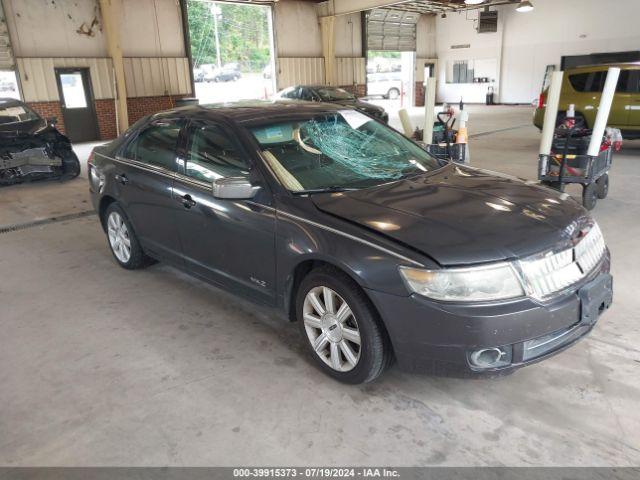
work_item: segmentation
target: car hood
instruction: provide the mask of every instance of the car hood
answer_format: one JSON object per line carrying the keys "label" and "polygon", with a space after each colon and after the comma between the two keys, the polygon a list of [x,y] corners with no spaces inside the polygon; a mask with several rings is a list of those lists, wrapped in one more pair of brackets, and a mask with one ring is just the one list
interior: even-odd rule
{"label": "car hood", "polygon": [[441,265],[457,265],[490,262],[523,257],[568,243],[573,233],[591,219],[585,210],[569,196],[529,182],[495,173],[451,163],[434,173],[358,191],[313,195],[312,200],[318,209],[384,235],[430,257]]}
{"label": "car hood", "polygon": [[18,137],[36,135],[47,129],[49,126],[44,119],[36,119],[38,120],[23,121],[23,122],[7,124],[0,124],[0,136],[5,138],[10,137]]}

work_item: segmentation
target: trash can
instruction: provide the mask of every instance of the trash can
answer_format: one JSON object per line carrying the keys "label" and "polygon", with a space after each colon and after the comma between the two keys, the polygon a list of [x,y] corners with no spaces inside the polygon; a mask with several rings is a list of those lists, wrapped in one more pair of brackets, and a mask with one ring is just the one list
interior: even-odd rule
{"label": "trash can", "polygon": [[494,99],[494,88],[492,87],[488,87],[488,90],[486,96],[486,105],[493,105],[495,104]]}
{"label": "trash can", "polygon": [[175,103],[176,107],[181,107],[191,105],[197,105],[199,104],[199,100],[197,98],[193,97],[188,97],[184,98],[179,98],[175,100]]}

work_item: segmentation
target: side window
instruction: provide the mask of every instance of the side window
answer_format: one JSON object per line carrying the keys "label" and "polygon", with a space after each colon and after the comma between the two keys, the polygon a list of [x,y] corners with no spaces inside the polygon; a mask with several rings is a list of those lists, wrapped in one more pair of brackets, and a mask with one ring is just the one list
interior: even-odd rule
{"label": "side window", "polygon": [[136,160],[148,164],[162,167],[174,171],[177,169],[176,162],[176,147],[181,127],[181,125],[175,122],[156,122],[141,132],[126,148],[124,154],[125,158]]}
{"label": "side window", "polygon": [[630,93],[640,93],[640,70],[629,70],[629,78],[626,91]]}
{"label": "side window", "polygon": [[298,97],[299,88],[295,87],[290,87],[289,89],[285,91],[282,95],[282,97],[290,99],[297,99]]}
{"label": "side window", "polygon": [[217,179],[227,177],[249,177],[249,168],[229,137],[220,127],[212,125],[191,129],[186,164],[186,175],[196,179],[211,182]]}
{"label": "side window", "polygon": [[574,89],[579,92],[601,92],[603,88],[606,76],[606,72],[602,71],[598,71],[599,72],[582,73],[569,76],[569,81]]}

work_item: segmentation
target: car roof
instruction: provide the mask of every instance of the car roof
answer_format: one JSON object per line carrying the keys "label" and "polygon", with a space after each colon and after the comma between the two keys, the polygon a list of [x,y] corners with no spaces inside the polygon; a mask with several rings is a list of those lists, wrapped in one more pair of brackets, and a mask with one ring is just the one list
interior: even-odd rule
{"label": "car roof", "polygon": [[318,102],[310,102],[291,100],[278,100],[272,101],[264,100],[242,101],[201,105],[191,105],[170,110],[155,114],[152,118],[160,118],[178,115],[185,118],[217,120],[224,119],[241,124],[260,124],[277,121],[285,121],[327,113],[332,113],[349,108],[344,106]]}

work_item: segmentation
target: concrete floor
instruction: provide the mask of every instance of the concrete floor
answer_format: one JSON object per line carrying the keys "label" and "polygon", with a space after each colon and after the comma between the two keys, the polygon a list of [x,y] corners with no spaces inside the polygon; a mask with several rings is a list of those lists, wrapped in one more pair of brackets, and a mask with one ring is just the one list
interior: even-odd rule
{"label": "concrete floor", "polygon": [[[155,465],[505,465],[623,466],[640,464],[640,340],[638,283],[640,267],[637,243],[640,233],[640,142],[629,142],[615,159],[609,199],[600,202],[594,211],[612,251],[616,301],[589,338],[558,356],[505,378],[490,380],[463,380],[404,374],[394,367],[375,384],[355,387],[339,384],[319,372],[304,354],[295,324],[282,323],[276,316],[160,264],[143,271],[127,272],[114,263],[96,218],[91,216],[0,234],[0,465]],[[470,107],[472,134],[523,125],[519,128],[472,139],[472,164],[530,178],[535,175],[539,134],[530,124],[530,107]],[[18,186],[0,190],[0,226],[88,210],[86,179],[67,182]]]}

